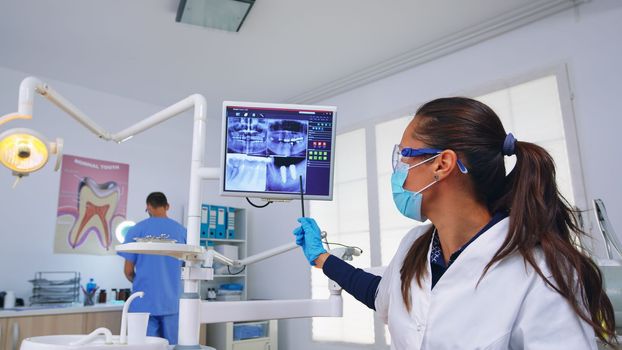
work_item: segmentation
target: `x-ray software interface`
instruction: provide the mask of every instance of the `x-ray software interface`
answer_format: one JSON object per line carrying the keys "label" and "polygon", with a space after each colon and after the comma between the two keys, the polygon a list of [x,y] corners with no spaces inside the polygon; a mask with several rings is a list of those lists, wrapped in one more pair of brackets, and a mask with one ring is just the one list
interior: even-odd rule
{"label": "x-ray software interface", "polygon": [[334,112],[323,110],[301,110],[236,106],[226,106],[226,146],[224,192],[274,193],[279,194],[296,194],[300,192],[300,176],[302,176],[302,188],[306,196],[326,196],[330,194],[332,145]]}

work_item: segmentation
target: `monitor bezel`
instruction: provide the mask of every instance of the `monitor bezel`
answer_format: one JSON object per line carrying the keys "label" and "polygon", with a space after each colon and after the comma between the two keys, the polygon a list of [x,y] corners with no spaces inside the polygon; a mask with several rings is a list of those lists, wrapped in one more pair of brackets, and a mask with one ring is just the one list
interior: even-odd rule
{"label": "monitor bezel", "polygon": [[222,107],[222,128],[220,170],[219,192],[220,196],[257,198],[271,200],[289,200],[300,199],[300,193],[291,193],[287,194],[234,191],[228,191],[224,189],[225,183],[226,169],[225,165],[227,152],[227,107],[239,107],[277,109],[304,110],[327,112],[333,112],[332,131],[330,153],[330,168],[329,191],[329,195],[310,195],[304,194],[304,199],[315,200],[325,200],[330,201],[333,197],[334,171],[335,161],[336,125],[337,106],[331,106],[288,104],[270,103],[235,101],[224,101]]}

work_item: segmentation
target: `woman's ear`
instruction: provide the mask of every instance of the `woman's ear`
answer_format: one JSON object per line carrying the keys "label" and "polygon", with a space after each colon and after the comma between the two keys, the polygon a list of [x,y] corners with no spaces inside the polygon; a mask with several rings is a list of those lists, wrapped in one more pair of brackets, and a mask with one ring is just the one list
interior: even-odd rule
{"label": "woman's ear", "polygon": [[434,163],[434,172],[435,180],[439,181],[443,179],[453,172],[456,166],[458,158],[456,153],[452,150],[444,150],[436,159]]}

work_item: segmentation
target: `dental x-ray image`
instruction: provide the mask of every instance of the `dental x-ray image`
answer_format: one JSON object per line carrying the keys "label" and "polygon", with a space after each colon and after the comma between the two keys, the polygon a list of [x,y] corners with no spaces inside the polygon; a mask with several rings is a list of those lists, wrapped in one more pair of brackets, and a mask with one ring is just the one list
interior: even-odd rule
{"label": "dental x-ray image", "polygon": [[229,118],[229,124],[227,130],[227,149],[229,153],[238,153],[242,154],[263,156],[267,155],[267,140],[268,124],[265,119],[241,117]]}
{"label": "dental x-ray image", "polygon": [[303,184],[306,179],[306,158],[308,131],[308,121],[301,121],[285,119],[267,119],[251,117],[229,117],[227,128],[227,144],[225,190],[232,191],[267,192],[287,192],[294,193],[300,191],[300,176],[303,175]]}
{"label": "dental x-ray image", "polygon": [[307,139],[307,121],[283,120],[272,120],[269,125],[268,139],[267,145],[270,155],[274,155],[288,157],[292,156],[305,157],[306,155]]}
{"label": "dental x-ray image", "polygon": [[306,178],[305,170],[306,168],[306,158],[296,157],[273,157],[273,162],[268,165],[268,175],[266,187],[266,191],[289,192],[300,192],[300,176],[303,176],[303,192],[305,191],[304,186]]}
{"label": "dental x-ray image", "polygon": [[267,165],[271,163],[272,159],[268,157],[249,156],[241,154],[228,153],[226,160],[226,181],[225,186],[226,190],[241,191],[249,191],[260,192],[265,191],[267,179]]}

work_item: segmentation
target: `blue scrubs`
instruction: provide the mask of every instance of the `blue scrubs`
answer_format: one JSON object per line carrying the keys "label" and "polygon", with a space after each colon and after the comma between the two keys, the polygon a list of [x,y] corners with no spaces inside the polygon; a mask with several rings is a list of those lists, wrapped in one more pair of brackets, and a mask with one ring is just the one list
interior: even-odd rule
{"label": "blue scrubs", "polygon": [[[135,299],[130,306],[130,312],[149,312],[150,316],[147,335],[167,338],[170,344],[177,344],[179,301],[182,289],[181,278],[181,261],[171,257],[144,254],[124,253],[117,253],[135,265],[135,275],[132,288],[133,292],[141,291],[145,293],[144,297]],[[186,244],[186,229],[174,220],[168,218],[152,217],[138,223],[130,229],[125,238],[124,244],[135,242],[135,238],[139,238],[147,236],[159,236],[166,233],[169,239],[174,239],[178,243]]]}

